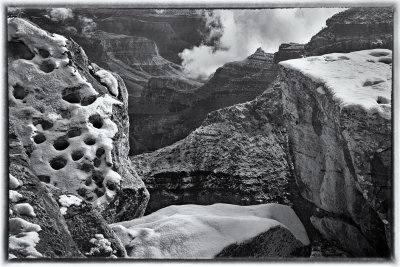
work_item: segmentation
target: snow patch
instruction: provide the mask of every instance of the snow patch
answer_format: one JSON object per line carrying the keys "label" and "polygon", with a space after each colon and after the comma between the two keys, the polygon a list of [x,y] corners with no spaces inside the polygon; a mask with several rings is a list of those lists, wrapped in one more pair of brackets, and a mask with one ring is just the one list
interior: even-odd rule
{"label": "snow patch", "polygon": [[12,189],[17,189],[20,185],[21,187],[20,181],[19,183],[18,179],[16,179],[13,175],[9,174],[9,187]]}
{"label": "snow patch", "polygon": [[40,240],[39,235],[36,231],[32,231],[30,232],[24,232],[17,235],[13,235],[9,236],[9,250],[18,252],[24,256],[26,257],[33,258],[42,257],[44,256],[35,249],[36,245]]}
{"label": "snow patch", "polygon": [[299,240],[305,245],[310,244],[307,234],[300,220],[290,207],[278,204],[267,204],[248,206],[239,206],[227,204],[215,204],[208,206],[192,205],[170,206],[138,219],[112,224],[111,226],[127,249],[129,257],[136,258],[198,258],[211,259],[223,249],[231,244],[240,243],[267,231],[272,227],[279,226],[287,228]]}
{"label": "snow patch", "polygon": [[114,96],[118,96],[118,82],[116,78],[109,72],[103,69],[96,72],[95,73],[100,79],[100,81],[106,85],[112,95],[113,94]]}
{"label": "snow patch", "polygon": [[32,206],[28,203],[20,203],[15,205],[14,208],[20,215],[23,215],[32,217],[36,217],[36,215]]}
{"label": "snow patch", "polygon": [[73,195],[61,195],[58,200],[61,206],[60,211],[62,215],[66,215],[68,207],[73,206],[71,205],[78,206],[81,204],[82,200],[82,199],[79,198]]}
{"label": "snow patch", "polygon": [[[310,78],[317,83],[323,83],[325,88],[333,95],[335,101],[339,103],[341,108],[348,106],[360,106],[369,112],[378,113],[384,118],[391,119],[391,105],[390,105],[392,85],[392,66],[391,62],[392,54],[392,50],[382,49],[374,49],[347,53],[336,53],[320,56],[288,60],[278,63],[283,67],[295,70]],[[388,99],[387,103],[378,103],[377,99]]]}
{"label": "snow patch", "polygon": [[14,190],[9,190],[9,200],[12,202],[18,202],[22,197],[22,195],[16,191]]}
{"label": "snow patch", "polygon": [[90,251],[88,253],[84,253],[88,256],[104,256],[113,258],[117,258],[113,255],[113,251],[114,253],[117,252],[113,250],[111,246],[111,242],[107,239],[101,234],[95,234],[95,237],[90,240],[90,241],[94,246],[95,247],[91,247]]}

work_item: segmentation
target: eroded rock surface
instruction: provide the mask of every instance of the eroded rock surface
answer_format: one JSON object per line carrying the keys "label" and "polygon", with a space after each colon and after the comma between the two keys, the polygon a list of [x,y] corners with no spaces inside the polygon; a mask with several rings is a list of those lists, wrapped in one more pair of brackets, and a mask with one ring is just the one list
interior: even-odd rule
{"label": "eroded rock surface", "polygon": [[285,148],[286,144],[285,131],[282,119],[281,92],[278,84],[271,87],[259,97],[252,101],[222,109],[209,114],[203,124],[184,139],[172,145],[153,152],[139,155],[132,157],[133,162],[142,177],[151,195],[150,201],[146,212],[148,213],[173,204],[211,204],[221,202],[244,205],[272,202],[289,204],[288,193],[282,193],[282,189],[288,185],[290,172],[286,157]]}
{"label": "eroded rock surface", "polygon": [[[87,207],[86,214],[101,212],[106,220],[110,222],[135,218],[143,214],[148,198],[148,193],[127,157],[129,149],[128,131],[129,127],[127,109],[127,91],[121,78],[89,62],[83,50],[73,41],[56,34],[52,34],[23,19],[11,18],[8,22],[8,62],[9,102],[10,146],[18,145],[18,155],[27,154],[23,161],[15,160],[15,167],[10,166],[10,173],[32,185],[26,192],[17,192],[29,200],[32,210],[27,206],[15,206],[13,210],[22,215],[33,214],[42,230],[37,238],[48,238],[45,227],[47,213],[52,213],[60,230],[56,234],[64,230],[65,238],[69,238],[71,234],[65,234],[66,226],[59,209],[54,210],[55,205],[62,205],[58,200],[59,195],[67,193],[83,200],[82,205]],[[77,252],[75,247],[68,240],[58,245],[42,247],[40,241],[37,245],[39,253],[46,257],[70,257],[74,255],[82,255],[85,251]],[[103,218],[103,232],[98,233],[108,237],[104,232],[111,231]],[[26,168],[27,174],[12,173],[19,168]],[[35,201],[39,201],[45,207],[38,211]],[[95,224],[100,224],[101,220],[87,219]],[[39,192],[37,196],[26,197],[33,192]],[[79,248],[81,243],[72,235]],[[69,231],[73,230],[66,219]],[[69,246],[56,250],[56,247]],[[119,252],[119,257],[125,252]]]}
{"label": "eroded rock surface", "polygon": [[[390,242],[391,222],[391,146],[391,89],[392,79],[391,50],[375,49],[343,54],[330,54],[322,56],[297,59],[281,62],[280,76],[283,93],[283,102],[289,138],[290,155],[294,165],[296,179],[303,197],[325,210],[343,217],[342,223],[359,230],[381,257],[387,254]],[[361,249],[355,253],[354,248],[346,247],[356,256],[376,256]],[[337,231],[336,240],[347,239],[341,231]]]}
{"label": "eroded rock surface", "polygon": [[369,7],[357,7],[355,8],[350,8],[333,16],[325,22],[327,26],[311,38],[310,42],[305,45],[305,49],[308,55],[321,55],[329,53],[340,52],[342,53],[375,48],[382,48],[393,49],[393,8]]}

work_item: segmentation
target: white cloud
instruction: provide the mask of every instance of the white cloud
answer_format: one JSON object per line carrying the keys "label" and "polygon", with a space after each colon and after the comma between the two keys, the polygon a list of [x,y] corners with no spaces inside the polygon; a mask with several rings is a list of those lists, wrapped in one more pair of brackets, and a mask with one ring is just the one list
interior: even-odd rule
{"label": "white cloud", "polygon": [[[206,24],[210,29],[210,33],[204,44],[190,49],[185,49],[180,55],[184,69],[188,76],[194,78],[205,78],[214,73],[217,68],[228,62],[243,59],[253,53],[258,47],[262,47],[266,52],[276,52],[280,44],[287,42],[307,43],[325,24],[326,19],[343,10],[338,8],[303,8],[301,9],[259,9],[237,10],[215,10],[210,14],[206,15]],[[215,38],[220,36],[219,41],[211,45],[207,45],[209,39]]]}
{"label": "white cloud", "polygon": [[49,14],[52,20],[57,21],[62,21],[69,18],[73,18],[75,16],[70,8],[53,8],[49,10]]}

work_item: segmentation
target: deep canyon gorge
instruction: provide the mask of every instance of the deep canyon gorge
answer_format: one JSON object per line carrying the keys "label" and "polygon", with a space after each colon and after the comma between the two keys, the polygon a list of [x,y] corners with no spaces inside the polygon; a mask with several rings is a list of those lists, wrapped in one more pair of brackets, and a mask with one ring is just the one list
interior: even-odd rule
{"label": "deep canyon gorge", "polygon": [[393,256],[393,130],[392,126],[394,9],[390,7],[349,7],[327,18],[325,27],[312,35],[307,43],[284,42],[273,52],[261,46],[239,60],[226,62],[206,78],[188,75],[183,51],[191,51],[206,45],[218,51],[229,51],[229,47],[221,47],[224,25],[212,9],[162,9],[108,8],[35,8],[9,7],[7,15],[8,147],[8,259],[49,258],[214,259],[304,259],[319,260],[353,258],[374,258],[390,260]]}

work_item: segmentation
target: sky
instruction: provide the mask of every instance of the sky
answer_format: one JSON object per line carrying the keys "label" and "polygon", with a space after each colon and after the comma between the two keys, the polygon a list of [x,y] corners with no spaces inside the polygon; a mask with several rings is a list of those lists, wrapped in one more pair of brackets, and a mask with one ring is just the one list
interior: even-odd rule
{"label": "sky", "polygon": [[[345,10],[340,8],[297,8],[295,9],[258,9],[236,10],[215,10],[206,16],[206,24],[210,29],[210,35],[205,38],[204,43],[191,49],[186,49],[179,54],[182,59],[182,65],[186,74],[192,78],[201,79],[205,79],[215,72],[216,69],[226,63],[243,59],[255,52],[259,46],[266,52],[275,53],[278,49],[280,44],[289,42],[306,43],[325,26],[326,19],[339,12]],[[219,39],[216,45],[207,44],[210,39]]]}

